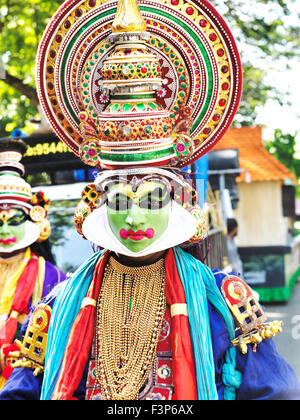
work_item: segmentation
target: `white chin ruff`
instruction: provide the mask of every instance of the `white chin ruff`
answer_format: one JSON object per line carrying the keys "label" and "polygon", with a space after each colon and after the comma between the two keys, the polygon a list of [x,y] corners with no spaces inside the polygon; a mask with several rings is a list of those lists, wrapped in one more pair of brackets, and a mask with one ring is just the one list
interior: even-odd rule
{"label": "white chin ruff", "polygon": [[119,241],[113,233],[108,222],[107,211],[107,206],[104,205],[92,212],[86,219],[83,224],[82,229],[84,236],[93,243],[103,248],[126,256],[135,257],[139,257],[144,256],[168,249],[177,245],[179,245],[190,239],[196,233],[197,224],[196,220],[188,211],[184,209],[178,204],[172,200],[168,227],[162,236],[149,246],[138,252],[132,252]]}
{"label": "white chin ruff", "polygon": [[28,220],[25,223],[25,235],[23,239],[19,242],[18,242],[14,245],[12,247],[6,248],[0,246],[0,253],[6,253],[8,254],[13,252],[19,250],[26,248],[36,242],[40,235],[40,230],[38,226],[37,226],[32,222]]}

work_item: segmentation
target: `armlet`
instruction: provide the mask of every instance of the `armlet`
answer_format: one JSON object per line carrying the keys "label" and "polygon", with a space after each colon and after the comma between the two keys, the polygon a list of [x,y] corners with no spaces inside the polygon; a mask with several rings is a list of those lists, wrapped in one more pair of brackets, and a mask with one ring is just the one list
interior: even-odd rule
{"label": "armlet", "polygon": [[35,309],[30,319],[29,324],[24,337],[23,342],[17,340],[16,343],[20,350],[16,352],[12,352],[9,356],[12,361],[11,368],[24,367],[32,369],[35,376],[43,372],[47,345],[48,332],[51,315],[51,308],[46,304],[39,304]]}
{"label": "armlet", "polygon": [[247,353],[249,344],[253,344],[253,351],[256,351],[257,345],[265,339],[270,338],[282,331],[283,323],[280,321],[266,322],[266,316],[254,293],[244,281],[238,277],[233,275],[227,275],[223,280],[221,286],[221,292],[233,316],[237,330],[238,335],[232,342],[234,346],[238,346],[243,354]]}

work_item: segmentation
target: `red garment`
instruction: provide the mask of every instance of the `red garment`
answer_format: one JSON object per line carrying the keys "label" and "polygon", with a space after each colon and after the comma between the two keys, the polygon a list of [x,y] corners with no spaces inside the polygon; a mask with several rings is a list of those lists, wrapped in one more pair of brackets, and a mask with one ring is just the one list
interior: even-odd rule
{"label": "red garment", "polygon": [[[80,383],[85,368],[88,361],[93,339],[95,316],[95,307],[91,305],[81,308],[75,320],[70,333],[65,351],[60,373],[52,397],[53,400],[70,400]],[[175,390],[175,394],[174,399],[183,400],[193,400],[197,399],[196,376],[189,328],[188,317],[183,315],[175,315],[171,321],[171,343],[173,363],[173,378]],[[166,292],[167,302],[170,306],[176,303],[186,303],[183,287],[178,273],[174,254],[172,249],[170,249],[165,261],[166,273]],[[105,267],[107,263],[108,255],[108,250],[97,264],[94,274],[93,279],[88,290],[87,297],[97,300],[99,293]]]}
{"label": "red garment", "polygon": [[18,281],[16,289],[11,307],[11,314],[14,316],[9,316],[0,330],[0,348],[4,345],[12,343],[16,334],[18,323],[18,315],[23,314],[28,307],[29,302],[33,293],[38,273],[38,258],[36,254],[31,253],[31,258],[20,277]]}
{"label": "red garment", "polygon": [[[1,349],[1,351],[5,358],[8,358],[10,353],[12,352],[16,352],[20,350],[16,343],[12,343],[14,344],[4,345]],[[10,376],[13,370],[13,369],[8,363],[3,369],[1,375],[7,380]]]}
{"label": "red garment", "polygon": [[[73,395],[79,384],[88,359],[92,343],[94,330],[95,310],[95,306],[91,305],[88,305],[81,308],[75,320],[70,333],[65,351],[60,373],[52,397],[53,400],[68,400],[72,399]],[[88,290],[86,297],[97,300],[99,293],[104,271],[108,257],[108,252],[106,252],[98,263],[95,269],[93,278]]]}
{"label": "red garment", "polygon": [[[173,377],[175,393],[174,398],[176,400],[197,400],[197,395],[196,374],[195,370],[194,359],[190,334],[188,317],[184,315],[176,315],[171,318],[171,343],[173,359]],[[166,293],[167,301],[170,306],[177,303],[186,303],[185,294],[178,272],[173,250],[170,249],[165,259],[166,279]]]}

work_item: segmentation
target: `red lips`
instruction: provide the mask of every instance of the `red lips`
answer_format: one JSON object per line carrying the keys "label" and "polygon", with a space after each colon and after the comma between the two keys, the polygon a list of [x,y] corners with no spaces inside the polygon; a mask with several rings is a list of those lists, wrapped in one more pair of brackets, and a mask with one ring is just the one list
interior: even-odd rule
{"label": "red lips", "polygon": [[154,229],[150,228],[145,231],[139,230],[136,232],[135,232],[132,230],[131,229],[127,231],[125,229],[121,229],[120,234],[121,238],[126,240],[126,239],[130,238],[130,239],[138,241],[146,237],[146,238],[151,239],[154,235]]}
{"label": "red lips", "polygon": [[14,238],[10,238],[6,239],[7,240],[1,238],[0,241],[1,244],[4,245],[8,245],[12,243],[14,243],[18,240],[17,239],[16,237],[12,237]]}

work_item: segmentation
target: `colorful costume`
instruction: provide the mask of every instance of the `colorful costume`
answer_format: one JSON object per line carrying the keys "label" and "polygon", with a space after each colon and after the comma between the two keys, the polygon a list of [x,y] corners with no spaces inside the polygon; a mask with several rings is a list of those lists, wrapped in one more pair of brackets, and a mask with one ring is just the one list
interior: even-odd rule
{"label": "colorful costume", "polygon": [[36,249],[31,247],[35,243],[39,243],[47,239],[50,233],[50,225],[47,219],[48,200],[42,192],[33,195],[30,186],[22,177],[24,173],[24,168],[20,161],[26,149],[26,145],[21,139],[1,140],[0,147],[0,254],[0,350],[1,356],[0,373],[0,388],[4,385],[12,370],[8,356],[9,351],[16,346],[12,343],[18,335],[18,328],[26,319],[32,305],[36,305],[57,283],[64,280],[65,276],[61,273],[48,261],[36,254]]}
{"label": "colorful costume", "polygon": [[270,338],[281,331],[281,322],[267,323],[261,307],[246,284],[235,275],[212,271],[186,251],[205,237],[208,225],[205,214],[197,203],[197,193],[180,170],[208,151],[221,137],[229,126],[238,106],[241,90],[241,67],[235,43],[224,21],[208,2],[195,0],[141,0],[138,6],[136,1],[67,0],[61,7],[50,23],[41,43],[38,59],[38,89],[42,106],[57,135],[87,164],[100,169],[95,182],[84,189],[81,202],[75,212],[75,222],[78,232],[104,250],[95,254],[75,272],[58,293],[54,292],[34,310],[14,364],[16,369],[0,395],[0,399],[127,399],[172,399],[187,400],[300,398],[300,388],[292,369],[277,353]]}

